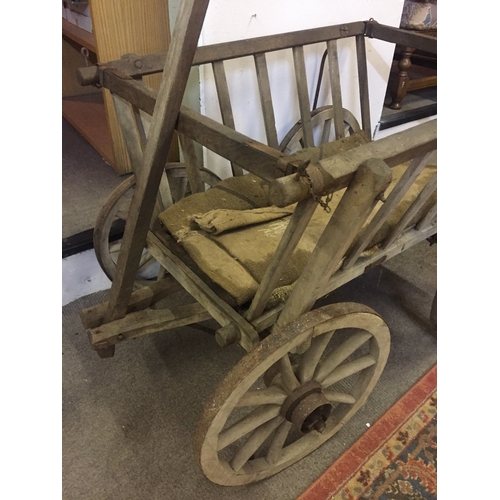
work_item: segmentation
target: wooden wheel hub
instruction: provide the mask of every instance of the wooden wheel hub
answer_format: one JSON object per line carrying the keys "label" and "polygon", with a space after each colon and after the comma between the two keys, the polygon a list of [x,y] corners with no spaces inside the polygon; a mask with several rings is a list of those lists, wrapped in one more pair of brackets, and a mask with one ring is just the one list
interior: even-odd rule
{"label": "wooden wheel hub", "polygon": [[324,429],[328,418],[333,407],[322,393],[320,383],[311,381],[304,384],[299,387],[289,395],[283,404],[281,411],[282,416],[296,427],[301,433],[306,434],[314,430],[321,433]]}

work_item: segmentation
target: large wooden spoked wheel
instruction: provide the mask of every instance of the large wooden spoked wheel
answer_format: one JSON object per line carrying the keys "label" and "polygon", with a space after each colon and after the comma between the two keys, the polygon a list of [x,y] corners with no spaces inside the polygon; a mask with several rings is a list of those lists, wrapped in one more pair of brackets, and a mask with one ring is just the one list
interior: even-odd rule
{"label": "large wooden spoked wheel", "polygon": [[[114,278],[121,241],[110,241],[110,235],[113,224],[117,221],[125,222],[128,216],[131,202],[136,183],[135,176],[131,176],[116,187],[108,198],[98,214],[95,225],[93,239],[96,257],[104,273],[112,282]],[[167,173],[174,202],[175,202],[190,194],[185,166],[180,165],[168,169]],[[157,276],[159,269],[159,265],[145,248],[139,266],[138,277],[139,281],[153,278]],[[210,187],[214,186],[222,179],[209,170],[202,168],[200,172],[203,182]]]}
{"label": "large wooden spoked wheel", "polygon": [[[311,122],[316,146],[335,140],[335,133],[333,123],[333,106],[324,106],[311,111]],[[303,130],[301,120],[293,126],[283,139],[279,147],[281,151],[287,154],[291,154],[299,150],[304,148],[303,139]],[[348,136],[361,130],[360,126],[354,115],[349,111],[343,108],[344,130],[344,135]]]}
{"label": "large wooden spoked wheel", "polygon": [[[308,313],[267,337],[238,363],[220,384],[210,399],[201,418],[196,432],[195,449],[201,467],[208,479],[220,485],[235,486],[261,480],[277,473],[309,454],[334,435],[356,412],[365,402],[378,380],[387,361],[390,343],[389,329],[383,320],[370,308],[357,303],[342,303],[326,306]],[[298,355],[295,348],[312,338],[310,348]]]}

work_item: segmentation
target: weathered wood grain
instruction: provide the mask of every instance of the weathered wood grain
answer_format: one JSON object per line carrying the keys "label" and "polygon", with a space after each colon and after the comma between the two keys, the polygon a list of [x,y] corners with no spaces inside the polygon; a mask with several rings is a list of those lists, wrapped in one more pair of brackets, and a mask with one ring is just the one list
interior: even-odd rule
{"label": "weathered wood grain", "polygon": [[[361,145],[354,149],[319,161],[316,165],[322,173],[323,179],[324,193],[346,187],[359,165],[368,160],[374,158],[382,159],[388,166],[393,167],[437,149],[437,120],[433,120],[407,130],[370,143]],[[297,181],[295,174],[276,179],[271,183],[269,194],[271,203],[279,207],[283,207],[299,201],[310,196],[309,186],[307,182]]]}
{"label": "weathered wood grain", "polygon": [[174,132],[176,122],[190,70],[192,61],[208,4],[208,0],[187,0],[182,3],[176,23],[161,85],[159,91],[143,159],[143,168],[139,176],[126,225],[120,253],[118,258],[116,275],[111,288],[109,306],[105,321],[108,322],[125,316],[139,263],[146,239],[149,224],[152,218],[155,202]]}

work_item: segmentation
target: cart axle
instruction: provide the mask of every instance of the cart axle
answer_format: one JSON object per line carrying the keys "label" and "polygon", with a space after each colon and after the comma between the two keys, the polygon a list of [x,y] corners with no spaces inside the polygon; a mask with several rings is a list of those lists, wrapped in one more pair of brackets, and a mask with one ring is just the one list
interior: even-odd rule
{"label": "cart axle", "polygon": [[326,422],[332,410],[332,406],[323,394],[319,383],[311,381],[300,386],[290,394],[283,404],[281,411],[283,417],[294,425],[301,433],[306,434],[313,430],[322,433],[326,426]]}

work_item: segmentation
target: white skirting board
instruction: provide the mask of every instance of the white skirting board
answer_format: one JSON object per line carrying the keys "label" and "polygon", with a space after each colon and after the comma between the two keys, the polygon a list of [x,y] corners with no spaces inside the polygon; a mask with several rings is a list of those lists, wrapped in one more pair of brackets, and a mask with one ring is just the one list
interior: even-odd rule
{"label": "white skirting board", "polygon": [[437,115],[435,115],[430,117],[424,118],[403,124],[380,131],[379,126],[378,123],[374,132],[373,140],[378,140],[400,132],[432,120],[437,119]]}

